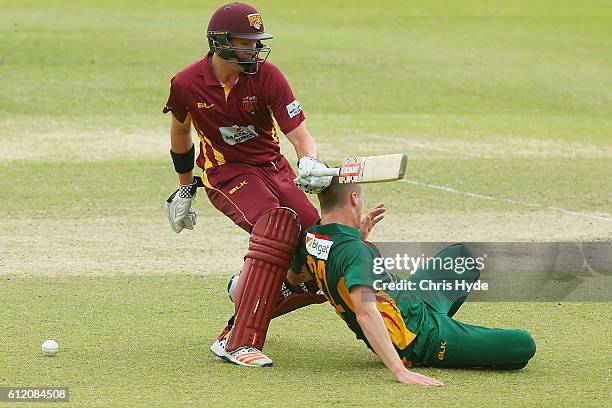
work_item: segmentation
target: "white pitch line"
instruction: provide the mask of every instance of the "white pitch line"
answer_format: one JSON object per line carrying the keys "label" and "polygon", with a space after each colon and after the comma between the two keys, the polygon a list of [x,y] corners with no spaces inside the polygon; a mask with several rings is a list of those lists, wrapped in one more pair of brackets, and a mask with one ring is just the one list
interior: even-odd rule
{"label": "white pitch line", "polygon": [[458,194],[485,200],[502,202],[534,208],[541,208],[581,217],[606,221],[612,222],[612,216],[597,215],[568,210],[560,207],[548,206],[537,203],[524,202],[505,198],[499,198],[488,195],[483,195],[475,193],[458,190],[450,187],[426,183],[408,179],[403,179],[400,181],[413,185],[435,189],[455,194]]}

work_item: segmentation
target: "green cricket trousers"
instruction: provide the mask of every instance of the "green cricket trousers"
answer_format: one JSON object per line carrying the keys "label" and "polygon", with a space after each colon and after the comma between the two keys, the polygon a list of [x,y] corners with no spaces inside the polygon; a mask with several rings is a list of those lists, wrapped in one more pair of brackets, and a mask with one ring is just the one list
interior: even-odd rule
{"label": "green cricket trousers", "polygon": [[[481,272],[476,268],[467,269],[461,274],[441,268],[426,267],[419,270],[409,279],[418,283],[422,280],[429,282],[450,284],[451,289],[442,291],[423,290],[416,293],[426,305],[428,310],[428,326],[418,333],[413,347],[409,346],[402,357],[416,365],[439,367],[474,368],[484,368],[502,370],[522,369],[536,352],[535,342],[528,332],[520,329],[502,329],[482,327],[456,321],[452,318],[469,294],[464,285],[455,285],[455,281],[476,282]],[[456,244],[446,248],[436,255],[437,257],[458,259],[472,256],[468,248],[461,244]]]}

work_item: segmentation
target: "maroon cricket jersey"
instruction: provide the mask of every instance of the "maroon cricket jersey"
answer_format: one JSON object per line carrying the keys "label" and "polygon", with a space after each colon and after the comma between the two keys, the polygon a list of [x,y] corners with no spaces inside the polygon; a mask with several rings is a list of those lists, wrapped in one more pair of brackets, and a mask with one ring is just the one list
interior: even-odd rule
{"label": "maroon cricket jersey", "polygon": [[285,134],[297,128],[305,118],[300,104],[295,98],[287,81],[279,69],[270,62],[259,63],[258,72],[252,75],[240,73],[237,83],[230,89],[222,85],[214,76],[210,62],[210,54],[183,69],[172,79],[168,101],[163,110],[164,114],[171,111],[179,121],[184,122],[189,112],[200,140],[200,153],[196,161],[198,166],[204,170],[231,162],[245,163],[254,165],[274,161],[281,154],[276,128],[276,122]]}

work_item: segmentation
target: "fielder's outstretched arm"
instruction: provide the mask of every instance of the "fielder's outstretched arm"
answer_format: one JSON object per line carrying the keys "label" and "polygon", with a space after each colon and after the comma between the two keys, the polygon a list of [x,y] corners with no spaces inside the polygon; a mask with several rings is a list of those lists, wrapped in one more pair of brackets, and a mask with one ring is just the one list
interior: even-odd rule
{"label": "fielder's outstretched arm", "polygon": [[394,347],[386,328],[382,317],[377,308],[373,289],[366,286],[357,285],[350,288],[350,297],[354,307],[354,311],[358,322],[366,337],[371,347],[391,372],[398,382],[405,384],[413,384],[423,386],[443,386],[443,383],[435,379],[410,371],[406,369]]}

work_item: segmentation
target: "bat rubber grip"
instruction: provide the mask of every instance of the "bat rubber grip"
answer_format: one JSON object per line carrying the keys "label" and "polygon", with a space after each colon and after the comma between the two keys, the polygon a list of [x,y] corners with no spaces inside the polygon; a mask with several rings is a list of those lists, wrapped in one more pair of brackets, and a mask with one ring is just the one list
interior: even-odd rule
{"label": "bat rubber grip", "polygon": [[315,177],[326,176],[339,176],[340,168],[322,168],[320,169],[312,169],[310,173],[311,176],[317,176]]}

